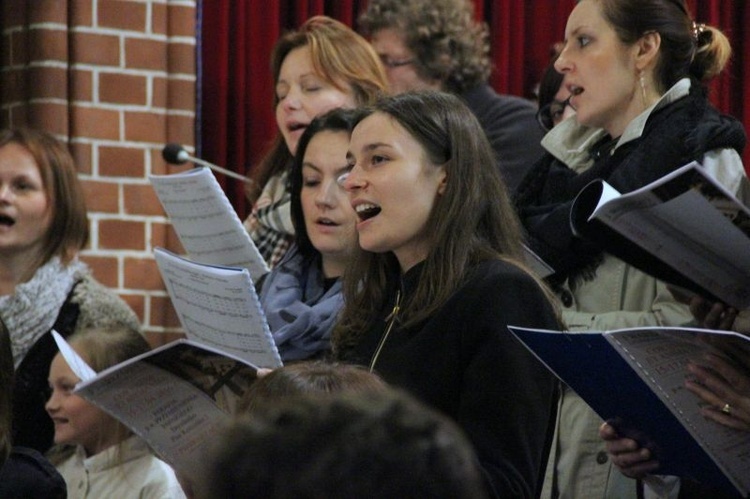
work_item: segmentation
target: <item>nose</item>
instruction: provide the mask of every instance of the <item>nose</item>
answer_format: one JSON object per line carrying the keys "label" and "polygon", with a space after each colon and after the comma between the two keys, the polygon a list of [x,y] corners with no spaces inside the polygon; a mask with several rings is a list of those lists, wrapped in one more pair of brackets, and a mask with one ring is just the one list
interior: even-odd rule
{"label": "nose", "polygon": [[338,180],[340,185],[348,192],[363,188],[366,184],[365,180],[361,174],[355,166],[348,172],[340,176]]}
{"label": "nose", "polygon": [[286,96],[280,102],[280,104],[284,110],[295,110],[300,109],[301,105],[300,94],[295,88],[290,88]]}
{"label": "nose", "polygon": [[564,73],[568,72],[572,69],[572,65],[567,56],[567,46],[565,46],[558,56],[554,63],[555,70],[560,73]]}
{"label": "nose", "polygon": [[45,404],[45,409],[48,413],[52,414],[59,408],[59,404],[57,399],[55,390],[52,390],[49,398]]}
{"label": "nose", "polygon": [[328,181],[324,183],[318,191],[315,200],[316,204],[320,207],[334,207],[337,193],[341,188],[337,179],[334,181]]}
{"label": "nose", "polygon": [[9,185],[5,184],[1,184],[3,185],[0,185],[0,202],[7,202],[11,199],[12,193],[13,195],[12,190]]}

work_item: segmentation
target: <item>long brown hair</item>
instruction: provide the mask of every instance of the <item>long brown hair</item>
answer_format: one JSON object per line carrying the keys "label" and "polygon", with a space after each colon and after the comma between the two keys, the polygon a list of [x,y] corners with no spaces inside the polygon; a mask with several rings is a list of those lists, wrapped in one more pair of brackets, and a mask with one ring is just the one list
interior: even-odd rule
{"label": "long brown hair", "polygon": [[[521,228],[506,188],[495,165],[492,149],[476,118],[456,96],[442,92],[417,92],[388,97],[378,101],[368,113],[384,113],[395,120],[420,143],[430,164],[444,167],[448,176],[444,193],[436,200],[423,233],[430,235],[430,248],[415,292],[406,298],[399,315],[404,328],[416,324],[434,314],[462,284],[472,266],[481,261],[500,258],[523,268]],[[333,333],[334,348],[354,342],[384,305],[389,293],[396,284],[400,270],[393,253],[373,253],[359,249],[344,277],[344,293],[345,307],[340,321]]]}

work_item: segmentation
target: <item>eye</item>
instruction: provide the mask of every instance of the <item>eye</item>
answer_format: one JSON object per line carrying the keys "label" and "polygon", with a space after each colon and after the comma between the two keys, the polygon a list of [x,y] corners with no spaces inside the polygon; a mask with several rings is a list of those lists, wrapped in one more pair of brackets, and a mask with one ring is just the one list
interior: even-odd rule
{"label": "eye", "polygon": [[27,191],[36,190],[36,186],[34,184],[24,181],[19,181],[14,184],[14,186],[15,190],[20,191]]}
{"label": "eye", "polygon": [[383,163],[388,161],[388,158],[385,156],[376,154],[371,157],[371,164],[375,165]]}
{"label": "eye", "polygon": [[303,181],[303,187],[308,187],[306,188],[314,187],[320,184],[320,180],[317,178],[304,178]]}
{"label": "eye", "polygon": [[284,99],[287,95],[289,91],[288,85],[284,83],[280,84],[278,84],[275,88],[275,92],[277,101],[280,101]]}
{"label": "eye", "polygon": [[303,89],[307,92],[314,92],[318,91],[322,89],[322,86],[318,85],[310,85],[308,86],[307,86]]}
{"label": "eye", "polygon": [[591,41],[589,37],[585,35],[580,35],[577,39],[579,46],[583,48],[587,46]]}

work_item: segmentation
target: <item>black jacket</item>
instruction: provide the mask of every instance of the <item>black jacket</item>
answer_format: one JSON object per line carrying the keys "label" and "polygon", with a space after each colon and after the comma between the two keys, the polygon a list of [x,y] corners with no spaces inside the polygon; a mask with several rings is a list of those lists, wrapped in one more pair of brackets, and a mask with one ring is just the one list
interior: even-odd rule
{"label": "black jacket", "polygon": [[[387,382],[405,389],[423,401],[454,419],[465,432],[474,446],[484,473],[495,496],[502,497],[533,497],[540,487],[554,414],[556,385],[551,375],[507,329],[507,325],[557,329],[558,325],[553,309],[534,280],[515,266],[498,259],[477,264],[464,284],[435,315],[416,327],[405,330],[395,324],[381,350],[374,368]],[[368,366],[384,333],[395,298],[395,291],[382,313],[352,350],[343,352],[343,359]],[[422,265],[416,265],[403,277],[401,287],[405,296],[414,290],[420,277]]]}

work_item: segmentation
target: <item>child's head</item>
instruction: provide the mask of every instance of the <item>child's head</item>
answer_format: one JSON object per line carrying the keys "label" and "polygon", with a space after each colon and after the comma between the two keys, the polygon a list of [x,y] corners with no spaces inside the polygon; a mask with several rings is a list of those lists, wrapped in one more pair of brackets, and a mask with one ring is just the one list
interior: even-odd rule
{"label": "child's head", "polygon": [[[46,409],[54,424],[54,440],[55,444],[81,445],[88,455],[93,455],[125,439],[129,434],[128,430],[116,420],[103,411],[72,392],[80,380],[74,373],[59,352],[50,364],[49,381],[51,395],[46,405]],[[71,335],[68,340],[71,346],[90,366],[94,371],[99,372],[107,368],[148,351],[150,347],[144,337],[136,330],[122,326],[114,328],[92,328]]]}
{"label": "child's head", "polygon": [[270,403],[295,395],[311,394],[329,394],[343,392],[362,392],[381,391],[385,390],[386,385],[379,376],[359,366],[324,362],[320,361],[307,361],[288,365],[274,370],[254,382],[239,402],[237,406],[237,414],[252,413],[259,407],[266,406]]}

